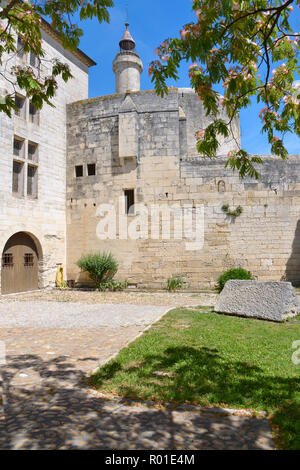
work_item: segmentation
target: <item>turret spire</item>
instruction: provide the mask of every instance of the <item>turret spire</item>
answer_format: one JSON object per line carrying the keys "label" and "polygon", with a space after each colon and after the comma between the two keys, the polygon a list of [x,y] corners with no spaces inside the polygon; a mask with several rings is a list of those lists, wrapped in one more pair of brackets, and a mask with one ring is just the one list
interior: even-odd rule
{"label": "turret spire", "polygon": [[135,42],[132,37],[129,31],[129,24],[127,21],[125,24],[126,28],[125,32],[123,36],[123,37],[119,43],[121,51],[133,51],[135,48]]}
{"label": "turret spire", "polygon": [[143,70],[143,65],[139,55],[135,51],[136,44],[129,31],[129,24],[127,20],[125,24],[126,28],[124,35],[119,43],[120,51],[117,55],[113,63],[113,69],[116,79],[116,93],[125,93],[128,91],[140,91],[140,76]]}

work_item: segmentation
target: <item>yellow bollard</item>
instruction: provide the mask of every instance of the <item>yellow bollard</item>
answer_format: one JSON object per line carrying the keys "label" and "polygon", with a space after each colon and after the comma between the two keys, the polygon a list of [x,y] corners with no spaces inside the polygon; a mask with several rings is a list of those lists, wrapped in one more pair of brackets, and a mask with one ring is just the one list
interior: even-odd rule
{"label": "yellow bollard", "polygon": [[65,280],[64,282],[64,277],[63,266],[58,266],[58,269],[56,275],[56,287],[60,288],[64,288],[66,285]]}

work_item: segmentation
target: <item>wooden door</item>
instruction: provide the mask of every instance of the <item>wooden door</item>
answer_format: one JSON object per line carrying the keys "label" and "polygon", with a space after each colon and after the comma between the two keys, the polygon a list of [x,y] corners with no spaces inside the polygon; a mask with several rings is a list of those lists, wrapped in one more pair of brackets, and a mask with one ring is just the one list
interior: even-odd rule
{"label": "wooden door", "polygon": [[2,256],[1,278],[2,294],[28,291],[38,289],[38,262],[39,260],[36,246],[32,238],[24,232],[19,232],[11,237],[6,244]]}

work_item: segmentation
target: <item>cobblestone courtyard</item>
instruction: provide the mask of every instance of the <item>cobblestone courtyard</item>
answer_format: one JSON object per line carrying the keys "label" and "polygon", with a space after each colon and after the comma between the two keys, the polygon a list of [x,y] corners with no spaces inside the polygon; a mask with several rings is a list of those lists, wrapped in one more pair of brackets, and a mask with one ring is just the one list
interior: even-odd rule
{"label": "cobblestone courtyard", "polygon": [[[269,424],[266,419],[256,419],[243,416],[226,416],[167,408],[160,409],[101,398],[92,393],[86,386],[85,378],[101,363],[105,362],[170,309],[169,296],[164,306],[157,296],[153,306],[149,305],[132,305],[128,301],[121,304],[105,303],[85,294],[75,296],[76,302],[59,301],[55,292],[36,297],[36,293],[25,296],[5,297],[0,300],[0,340],[6,344],[6,364],[1,366],[0,439],[0,448],[5,449],[246,449],[269,449],[273,447]],[[212,304],[213,298],[198,298],[191,295],[187,298],[174,295],[174,307],[184,301],[186,305]]]}

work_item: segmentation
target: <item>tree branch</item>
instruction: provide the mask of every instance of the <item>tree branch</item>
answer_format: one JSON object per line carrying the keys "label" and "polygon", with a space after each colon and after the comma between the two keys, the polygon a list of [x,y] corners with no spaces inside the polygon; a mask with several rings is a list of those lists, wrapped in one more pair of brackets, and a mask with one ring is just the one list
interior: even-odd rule
{"label": "tree branch", "polygon": [[0,12],[0,18],[2,18],[7,17],[8,14],[12,8],[18,4],[20,4],[22,3],[21,0],[11,0],[11,2],[1,11]]}
{"label": "tree branch", "polygon": [[222,39],[224,35],[227,31],[229,29],[237,22],[249,16],[256,15],[257,13],[261,13],[274,11],[275,13],[279,10],[280,12],[288,7],[295,0],[287,0],[287,2],[282,5],[277,7],[263,8],[255,10],[252,10],[243,15],[240,16],[234,20],[229,24],[226,26],[222,34],[221,33],[221,37]]}

